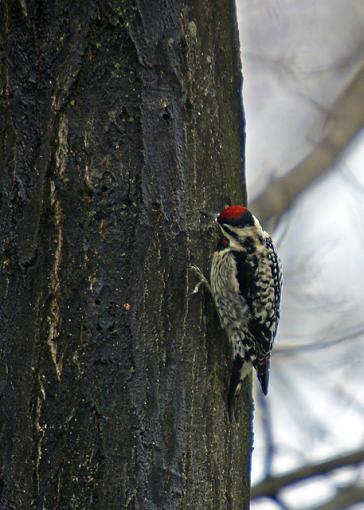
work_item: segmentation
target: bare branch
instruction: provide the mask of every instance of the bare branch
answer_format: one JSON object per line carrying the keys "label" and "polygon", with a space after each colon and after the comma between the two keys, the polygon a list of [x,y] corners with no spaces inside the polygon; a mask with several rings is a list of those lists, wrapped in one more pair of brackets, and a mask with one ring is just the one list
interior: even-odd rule
{"label": "bare branch", "polygon": [[331,471],[344,467],[357,465],[364,462],[364,448],[341,456],[335,457],[327,461],[320,463],[307,465],[282,475],[274,476],[267,478],[252,488],[251,497],[254,499],[265,497],[275,498],[279,491],[288,486],[305,480],[312,477],[323,475]]}
{"label": "bare branch", "polygon": [[354,485],[339,489],[333,498],[327,502],[314,507],[310,507],[310,508],[306,510],[344,510],[348,508],[352,505],[356,503],[360,503],[364,501],[364,486]]}
{"label": "bare branch", "polygon": [[356,330],[344,332],[339,336],[331,338],[318,338],[305,342],[299,343],[300,339],[299,335],[290,335],[291,342],[282,342],[282,346],[277,346],[274,351],[273,355],[287,355],[291,356],[293,352],[300,352],[298,351],[306,352],[312,350],[320,350],[328,348],[341,343],[362,338],[364,331],[364,325],[358,325]]}
{"label": "bare branch", "polygon": [[331,111],[327,134],[310,154],[287,174],[273,181],[250,205],[250,209],[264,222],[273,217],[282,215],[291,205],[295,199],[317,179],[326,173],[340,154],[347,146],[352,139],[364,125],[364,111],[362,107],[364,84],[364,63],[362,63],[348,86],[334,104]]}
{"label": "bare branch", "polygon": [[272,499],[274,500],[273,501],[280,509],[281,510],[290,510],[288,506],[280,499],[276,497]]}

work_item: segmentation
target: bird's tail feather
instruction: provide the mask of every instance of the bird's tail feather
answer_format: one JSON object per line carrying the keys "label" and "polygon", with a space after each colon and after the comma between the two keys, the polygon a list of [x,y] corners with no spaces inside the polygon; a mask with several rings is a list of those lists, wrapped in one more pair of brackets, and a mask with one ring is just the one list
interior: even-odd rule
{"label": "bird's tail feather", "polygon": [[228,397],[228,406],[229,418],[232,422],[232,415],[235,405],[236,399],[239,394],[243,380],[246,376],[251,370],[251,363],[244,360],[239,354],[236,354],[234,358],[229,388]]}
{"label": "bird's tail feather", "polygon": [[267,357],[257,365],[256,369],[257,371],[257,376],[262,388],[264,395],[267,395],[268,391],[269,375],[269,358]]}

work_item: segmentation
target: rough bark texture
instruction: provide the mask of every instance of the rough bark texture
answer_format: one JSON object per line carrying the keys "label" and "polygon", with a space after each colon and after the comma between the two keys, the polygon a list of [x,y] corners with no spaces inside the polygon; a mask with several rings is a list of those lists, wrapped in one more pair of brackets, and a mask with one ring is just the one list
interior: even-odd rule
{"label": "rough bark texture", "polygon": [[243,136],[237,32],[233,1],[131,0],[76,1],[4,0],[0,3],[1,255],[0,463],[0,510],[47,509],[248,509],[251,430],[251,401],[249,384],[245,384],[237,423],[228,424],[226,401],[229,373],[227,345],[208,294],[189,295],[195,281],[186,269],[191,260],[206,269],[216,233],[200,222],[199,208],[219,209],[227,203],[241,202]]}

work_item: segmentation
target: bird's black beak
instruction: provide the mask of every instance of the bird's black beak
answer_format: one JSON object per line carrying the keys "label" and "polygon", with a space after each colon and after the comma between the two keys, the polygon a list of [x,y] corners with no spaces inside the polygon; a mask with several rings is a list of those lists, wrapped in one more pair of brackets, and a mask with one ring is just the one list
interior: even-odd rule
{"label": "bird's black beak", "polygon": [[215,222],[220,214],[214,213],[212,213],[208,211],[204,210],[200,210],[200,212],[201,214],[214,220]]}

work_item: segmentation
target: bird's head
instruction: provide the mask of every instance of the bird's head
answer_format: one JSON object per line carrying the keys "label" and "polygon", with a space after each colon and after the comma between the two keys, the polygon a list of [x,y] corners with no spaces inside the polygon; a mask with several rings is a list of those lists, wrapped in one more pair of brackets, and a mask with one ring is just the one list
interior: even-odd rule
{"label": "bird's head", "polygon": [[219,226],[224,237],[228,239],[233,245],[240,239],[244,237],[248,234],[247,227],[255,227],[255,219],[254,217],[247,208],[241,205],[236,205],[234,206],[229,206],[225,208],[218,214],[209,213],[205,211],[201,211],[201,213],[214,219]]}
{"label": "bird's head", "polygon": [[216,220],[222,229],[224,229],[224,226],[229,227],[240,228],[250,227],[254,226],[254,217],[247,208],[241,205],[237,205],[235,206],[229,206],[223,209],[217,217]]}

